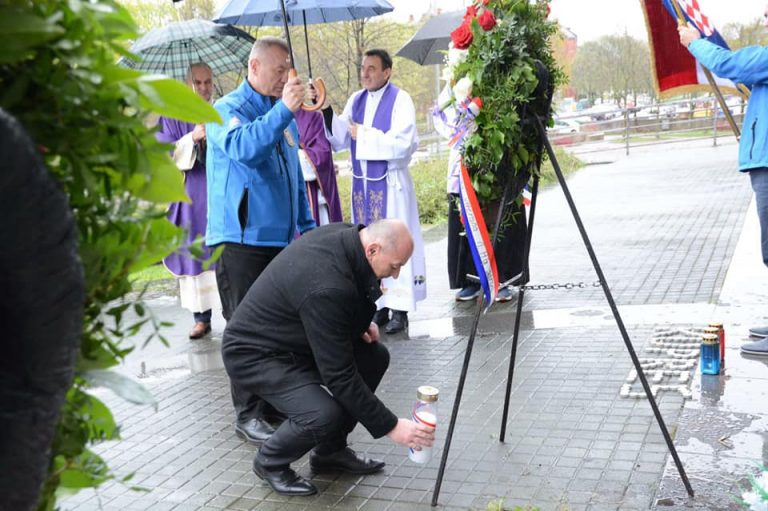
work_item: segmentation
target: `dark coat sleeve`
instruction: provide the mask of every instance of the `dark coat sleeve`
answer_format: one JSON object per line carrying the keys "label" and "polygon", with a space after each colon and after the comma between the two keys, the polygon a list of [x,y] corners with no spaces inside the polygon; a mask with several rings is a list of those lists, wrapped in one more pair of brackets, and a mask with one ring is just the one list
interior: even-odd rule
{"label": "dark coat sleeve", "polygon": [[331,392],[336,400],[376,438],[384,436],[394,428],[398,419],[375,395],[368,387],[359,373],[355,364],[353,353],[353,342],[362,342],[360,326],[364,323],[354,313],[350,314],[348,304],[353,304],[360,299],[352,293],[336,289],[325,289],[311,295],[302,303],[299,312],[312,353],[323,382]]}

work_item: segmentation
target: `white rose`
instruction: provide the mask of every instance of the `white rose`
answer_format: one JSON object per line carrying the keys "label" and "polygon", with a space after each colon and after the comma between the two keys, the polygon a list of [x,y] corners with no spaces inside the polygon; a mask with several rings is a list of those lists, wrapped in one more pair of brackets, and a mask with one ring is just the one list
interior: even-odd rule
{"label": "white rose", "polygon": [[458,102],[460,102],[470,97],[472,91],[472,87],[473,83],[471,79],[465,76],[456,83],[453,88],[453,92],[454,96]]}
{"label": "white rose", "polygon": [[441,74],[441,79],[449,83],[453,80],[453,69],[449,67],[444,67]]}
{"label": "white rose", "polygon": [[444,62],[445,66],[441,75],[441,79],[450,83],[454,78],[456,67],[467,60],[468,50],[462,50],[454,48],[452,41],[449,45],[449,49],[445,57]]}
{"label": "white rose", "polygon": [[448,50],[447,59],[447,65],[452,68],[454,68],[465,61],[466,61],[468,54],[468,50],[457,49],[452,47]]}

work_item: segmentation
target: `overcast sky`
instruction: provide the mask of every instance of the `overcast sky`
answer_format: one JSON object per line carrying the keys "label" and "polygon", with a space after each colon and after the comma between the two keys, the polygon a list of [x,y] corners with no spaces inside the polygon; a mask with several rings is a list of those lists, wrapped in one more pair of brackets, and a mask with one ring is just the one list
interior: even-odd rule
{"label": "overcast sky", "polygon": [[[627,32],[634,37],[646,39],[646,31],[639,0],[551,0],[552,16],[560,21],[562,25],[570,28],[578,37],[580,41],[589,41],[605,35]],[[716,27],[732,22],[749,22],[762,15],[768,0],[698,0],[702,10],[714,23]],[[404,21],[411,15],[419,17],[430,9],[440,8],[444,11],[460,9],[469,4],[469,0],[389,0],[396,10],[391,14],[397,19]]]}

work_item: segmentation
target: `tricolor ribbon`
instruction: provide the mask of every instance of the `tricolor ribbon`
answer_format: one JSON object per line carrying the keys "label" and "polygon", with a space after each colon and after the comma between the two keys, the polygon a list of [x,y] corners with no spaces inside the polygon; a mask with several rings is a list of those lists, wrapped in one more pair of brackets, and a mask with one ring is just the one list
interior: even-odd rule
{"label": "tricolor ribbon", "polygon": [[454,128],[454,132],[448,143],[449,147],[460,150],[466,137],[470,135],[476,130],[477,126],[475,120],[482,107],[482,100],[478,97],[471,99],[468,98],[458,104],[456,108],[457,114],[457,122]]}
{"label": "tricolor ribbon", "polygon": [[522,204],[525,206],[531,206],[532,199],[532,195],[529,187],[527,183],[523,188],[522,193]]}
{"label": "tricolor ribbon", "polygon": [[467,169],[462,160],[460,171],[460,204],[461,214],[470,250],[480,281],[488,307],[493,304],[499,288],[498,271],[492,244],[490,240],[482,212]]}

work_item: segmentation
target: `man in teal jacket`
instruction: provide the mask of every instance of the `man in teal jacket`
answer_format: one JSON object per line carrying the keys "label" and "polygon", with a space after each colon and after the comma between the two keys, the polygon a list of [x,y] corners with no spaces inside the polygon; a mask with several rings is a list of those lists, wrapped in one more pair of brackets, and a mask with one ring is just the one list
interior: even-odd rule
{"label": "man in teal jacket", "polygon": [[[751,87],[751,93],[740,139],[739,154],[739,170],[749,173],[755,196],[761,232],[761,245],[763,261],[768,267],[768,46],[752,46],[733,51],[727,50],[704,39],[695,27],[689,25],[679,27],[680,41],[701,64],[719,76]],[[758,356],[768,356],[768,325],[749,328],[750,335],[761,340],[742,345],[741,351],[746,354]],[[768,6],[764,14],[764,23],[768,28]]]}
{"label": "man in teal jacket", "polygon": [[[313,229],[315,225],[310,209],[298,156],[299,137],[294,115],[304,100],[305,86],[297,77],[289,78],[290,63],[287,45],[282,39],[266,36],[255,42],[249,57],[247,79],[234,91],[218,100],[214,105],[224,123],[206,125],[207,145],[208,219],[205,244],[212,247],[222,245],[224,249],[217,263],[216,275],[224,316],[228,321],[252,284],[272,259],[300,233]],[[264,401],[232,384],[232,397],[237,415],[235,430],[238,435],[253,443],[262,443],[274,430],[264,418]]]}

